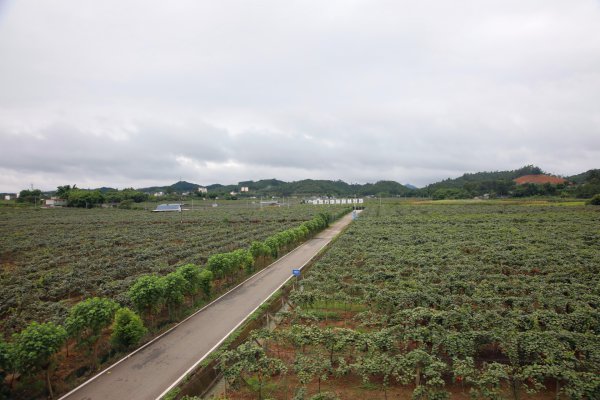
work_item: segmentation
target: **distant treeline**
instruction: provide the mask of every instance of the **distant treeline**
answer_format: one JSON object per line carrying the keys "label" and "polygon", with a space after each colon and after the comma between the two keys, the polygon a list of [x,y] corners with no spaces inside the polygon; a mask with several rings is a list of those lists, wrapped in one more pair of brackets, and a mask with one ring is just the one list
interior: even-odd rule
{"label": "distant treeline", "polygon": [[[319,196],[334,197],[374,196],[393,197],[424,197],[436,199],[464,199],[487,195],[491,197],[513,197],[552,196],[590,198],[600,193],[600,169],[595,169],[576,175],[565,178],[567,182],[563,184],[529,184],[519,185],[514,182],[516,178],[527,175],[539,175],[545,172],[537,166],[529,165],[516,170],[472,173],[467,173],[458,178],[443,180],[420,189],[403,185],[397,182],[388,180],[362,184],[349,184],[340,180],[316,180],[308,179],[292,182],[286,182],[275,179],[240,182],[236,185],[226,185],[216,184],[205,186],[206,192],[197,190],[202,186],[192,183],[181,181],[169,186],[119,190],[110,188],[102,188],[91,190],[85,190],[67,185],[58,187],[54,195],[67,200],[69,207],[92,207],[99,204],[108,203],[127,209],[131,204],[148,200],[150,194],[161,192],[165,195],[162,200],[179,200],[182,194],[203,198],[236,200],[240,198],[257,197]],[[52,193],[43,193],[38,190],[22,190],[17,201],[33,203]],[[241,192],[242,188],[247,188],[248,192]]]}
{"label": "distant treeline", "polygon": [[[72,207],[91,208],[100,204],[110,204],[117,205],[121,208],[129,208],[132,203],[138,203],[148,200],[149,194],[131,188],[120,190],[112,189],[105,191],[99,189],[89,190],[76,188],[76,185],[66,185],[58,187],[54,195],[56,197],[67,201],[67,206]],[[43,199],[50,197],[35,188],[31,190],[22,190],[19,194],[17,202],[24,203],[38,203]]]}
{"label": "distant treeline", "polygon": [[[199,185],[183,181],[178,182],[170,186],[138,189],[145,192],[161,191],[167,194],[187,192],[194,193],[201,197],[232,199],[253,196],[297,196],[301,197],[312,196],[344,197],[363,196],[406,197],[423,197],[439,199],[454,198],[472,198],[478,196],[505,197],[554,196],[589,198],[600,192],[600,169],[591,170],[577,175],[566,177],[567,184],[532,184],[518,185],[513,181],[520,176],[546,174],[540,167],[529,165],[516,170],[472,173],[467,173],[458,178],[443,180],[420,189],[406,186],[394,181],[382,181],[364,184],[349,184],[340,180],[317,180],[307,179],[294,182],[286,182],[275,179],[240,182],[236,185],[225,185],[215,184],[206,186],[207,193],[198,193]],[[248,192],[240,192],[242,187],[248,188]]]}

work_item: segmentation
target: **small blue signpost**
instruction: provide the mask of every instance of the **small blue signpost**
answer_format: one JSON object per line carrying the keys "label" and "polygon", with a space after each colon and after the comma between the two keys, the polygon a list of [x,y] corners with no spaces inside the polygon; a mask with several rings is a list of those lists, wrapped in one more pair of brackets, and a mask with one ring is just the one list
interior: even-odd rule
{"label": "small blue signpost", "polygon": [[301,273],[301,270],[299,269],[293,269],[292,272],[294,276],[299,277],[300,277]]}

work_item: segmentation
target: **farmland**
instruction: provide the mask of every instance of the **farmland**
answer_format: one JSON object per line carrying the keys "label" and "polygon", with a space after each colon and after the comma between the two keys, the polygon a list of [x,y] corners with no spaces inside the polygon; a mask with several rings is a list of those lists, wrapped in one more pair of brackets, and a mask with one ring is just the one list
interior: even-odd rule
{"label": "farmland", "polygon": [[1,328],[5,337],[21,329],[31,321],[47,321],[62,322],[70,306],[85,298],[96,296],[111,298],[123,304],[131,304],[126,292],[138,276],[150,273],[165,274],[174,270],[176,266],[188,263],[203,265],[210,255],[249,246],[252,241],[261,240],[278,232],[298,226],[323,210],[314,207],[297,205],[292,207],[273,207],[257,209],[218,207],[183,213],[152,213],[139,210],[96,209],[89,210],[73,209],[23,209],[8,207],[0,208],[0,310]]}
{"label": "farmland", "polygon": [[362,399],[366,398],[465,399],[583,399],[600,398],[600,209],[573,203],[555,204],[539,202],[507,203],[497,202],[438,203],[434,202],[401,202],[369,207],[318,261],[302,281],[303,290],[292,292],[292,308],[275,331],[256,332],[255,339],[222,356],[222,368],[230,385],[228,396],[233,399],[310,397],[321,393],[321,398]]}

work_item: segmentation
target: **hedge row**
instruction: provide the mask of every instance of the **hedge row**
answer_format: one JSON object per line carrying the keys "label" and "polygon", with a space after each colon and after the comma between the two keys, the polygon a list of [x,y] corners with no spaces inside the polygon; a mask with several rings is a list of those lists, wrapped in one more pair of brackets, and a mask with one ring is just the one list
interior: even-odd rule
{"label": "hedge row", "polygon": [[243,272],[249,276],[256,269],[258,261],[262,259],[275,259],[291,246],[299,243],[328,226],[330,222],[347,213],[350,209],[345,209],[337,214],[321,213],[297,227],[283,231],[269,237],[262,242],[254,241],[248,249],[240,249],[229,252],[216,254],[209,257],[205,266],[190,264],[180,267],[175,271],[163,277],[156,275],[144,275],[138,278],[128,292],[129,297],[137,310],[148,317],[150,322],[167,307],[171,318],[175,309],[183,303],[185,296],[194,296],[202,291],[206,299],[210,298],[213,279],[224,279],[230,283]]}

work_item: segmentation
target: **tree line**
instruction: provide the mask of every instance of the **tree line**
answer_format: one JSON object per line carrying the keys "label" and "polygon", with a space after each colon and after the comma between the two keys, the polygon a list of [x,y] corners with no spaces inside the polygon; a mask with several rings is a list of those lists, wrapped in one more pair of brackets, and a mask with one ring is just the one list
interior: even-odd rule
{"label": "tree line", "polygon": [[[54,196],[66,200],[68,207],[89,208],[102,204],[110,204],[117,205],[121,208],[128,208],[134,203],[139,203],[148,200],[149,195],[140,191],[130,188],[119,190],[114,190],[102,191],[98,189],[90,190],[77,188],[76,185],[66,185],[62,186],[58,186]],[[17,199],[17,203],[26,203],[39,204],[46,196],[38,189],[33,189],[29,190],[22,190]]]}
{"label": "tree line", "polygon": [[134,282],[128,293],[129,298],[136,309],[152,324],[166,309],[170,319],[176,316],[186,296],[194,296],[201,293],[206,300],[210,299],[215,282],[221,286],[231,285],[243,276],[251,275],[259,267],[267,264],[281,255],[285,252],[328,226],[330,222],[347,213],[350,209],[345,209],[337,214],[321,213],[297,227],[280,232],[267,238],[263,241],[254,241],[248,249],[238,249],[233,251],[215,254],[209,257],[205,266],[199,266],[192,264],[185,265],[162,277],[155,274],[142,275]]}

